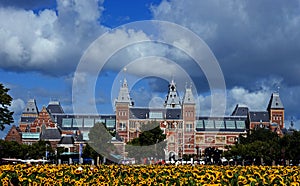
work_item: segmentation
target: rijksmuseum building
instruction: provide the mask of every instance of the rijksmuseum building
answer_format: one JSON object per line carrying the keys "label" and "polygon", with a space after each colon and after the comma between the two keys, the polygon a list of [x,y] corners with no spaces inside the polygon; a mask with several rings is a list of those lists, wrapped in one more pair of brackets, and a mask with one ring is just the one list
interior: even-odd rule
{"label": "rijksmuseum building", "polygon": [[236,106],[231,115],[219,117],[205,117],[196,115],[196,102],[191,88],[186,87],[183,97],[181,98],[177,91],[175,82],[173,80],[169,83],[167,95],[164,104],[161,108],[153,108],[137,107],[133,104],[126,79],[125,78],[119,90],[119,94],[115,101],[115,114],[109,115],[66,114],[58,101],[50,101],[47,107],[43,107],[41,111],[38,110],[35,99],[29,100],[21,117],[18,127],[13,126],[6,136],[6,140],[12,141],[13,140],[26,144],[31,144],[40,140],[50,141],[52,148],[63,147],[66,153],[79,152],[80,144],[85,144],[88,140],[88,133],[95,123],[104,123],[109,130],[115,130],[117,134],[118,138],[113,138],[116,145],[121,145],[139,136],[141,125],[154,121],[159,123],[160,127],[166,135],[167,145],[165,151],[166,158],[175,155],[176,158],[180,158],[185,154],[197,154],[203,152],[206,147],[214,147],[220,149],[224,149],[226,145],[231,145],[235,143],[240,133],[245,135],[248,129],[265,128],[282,135],[286,129],[284,127],[284,108],[278,93],[272,93],[269,103],[264,111],[251,111],[245,106]]}

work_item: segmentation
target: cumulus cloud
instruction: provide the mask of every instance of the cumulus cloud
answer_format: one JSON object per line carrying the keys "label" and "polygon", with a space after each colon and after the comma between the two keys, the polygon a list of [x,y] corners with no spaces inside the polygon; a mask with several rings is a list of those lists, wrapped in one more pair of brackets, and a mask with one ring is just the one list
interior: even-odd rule
{"label": "cumulus cloud", "polygon": [[20,115],[21,115],[25,107],[25,104],[23,100],[18,98],[17,99],[13,99],[13,100],[9,109],[14,112],[14,114],[19,116]]}
{"label": "cumulus cloud", "polygon": [[261,78],[268,74],[275,74],[284,78],[285,83],[293,85],[298,85],[300,83],[296,69],[299,69],[298,60],[300,56],[299,52],[300,46],[300,33],[297,31],[300,27],[300,14],[299,12],[300,2],[296,0],[289,1],[289,3],[278,1],[200,1],[194,0],[187,2],[183,0],[164,1],[159,5],[151,8],[155,19],[171,21],[187,27],[192,30],[205,40],[218,58],[227,81],[227,85],[231,87],[238,85],[250,85],[249,81]]}
{"label": "cumulus cloud", "polygon": [[2,60],[0,64],[0,68],[13,71],[37,71],[56,76],[68,74],[74,70],[83,52],[90,43],[107,29],[104,27],[100,26],[98,20],[101,15],[102,8],[97,5],[101,2],[94,0],[86,1],[78,0],[65,0],[57,2],[57,11],[46,9],[36,13],[31,10],[26,10],[12,7],[6,8],[0,7],[0,56]]}
{"label": "cumulus cloud", "polygon": [[[272,92],[276,91],[279,85],[281,98],[285,107],[286,115],[286,119],[295,118],[299,118],[298,107],[296,103],[300,102],[298,94],[300,84],[299,73],[300,68],[299,64],[300,54],[300,34],[298,31],[300,27],[300,1],[294,0],[287,2],[266,0],[266,1],[201,1],[193,0],[189,1],[179,0],[164,0],[157,6],[152,6],[151,10],[155,19],[170,21],[184,26],[190,29],[199,35],[208,45],[216,56],[221,67],[226,81],[227,93],[227,113],[230,114],[235,105],[239,103],[248,105],[252,110],[265,110],[267,106],[267,102]],[[199,98],[201,106],[200,111],[208,114],[210,110],[210,97],[205,95],[200,95]],[[202,91],[207,93],[207,89]]]}
{"label": "cumulus cloud", "polygon": [[[246,106],[252,111],[266,111],[267,105],[270,98],[272,92],[268,89],[264,89],[253,91],[251,91],[245,88],[241,87],[233,87],[232,89],[228,89],[227,92],[227,100],[226,104],[227,108],[225,112],[226,115],[230,115],[233,111],[236,104]],[[210,115],[211,109],[211,95],[199,95],[198,97],[198,101],[200,105],[198,112],[201,115],[206,115],[206,116]],[[213,116],[216,113],[212,113]]]}

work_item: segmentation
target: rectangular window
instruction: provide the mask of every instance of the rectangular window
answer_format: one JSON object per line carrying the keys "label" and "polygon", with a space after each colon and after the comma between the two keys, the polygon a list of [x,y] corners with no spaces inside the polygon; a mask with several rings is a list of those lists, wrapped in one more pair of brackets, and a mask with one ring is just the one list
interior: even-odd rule
{"label": "rectangular window", "polygon": [[105,123],[107,128],[115,128],[115,122],[116,124],[115,119],[106,119],[106,123]]}
{"label": "rectangular window", "polygon": [[224,129],[225,127],[224,121],[222,120],[215,120],[215,128],[220,129]]}
{"label": "rectangular window", "polygon": [[214,128],[214,121],[212,120],[204,120],[205,128],[210,129]]}
{"label": "rectangular window", "polygon": [[126,130],[126,123],[119,123],[119,130],[124,131]]}
{"label": "rectangular window", "polygon": [[203,120],[196,120],[196,129],[203,129],[204,128],[203,125]]}
{"label": "rectangular window", "polygon": [[95,123],[101,123],[105,124],[105,119],[95,119]]}
{"label": "rectangular window", "polygon": [[161,112],[149,112],[149,118],[152,119],[163,119],[163,113]]}
{"label": "rectangular window", "polygon": [[73,119],[73,127],[83,127],[83,118],[75,118],[77,119]]}
{"label": "rectangular window", "polygon": [[129,128],[134,129],[135,129],[135,122],[130,122],[129,124]]}
{"label": "rectangular window", "polygon": [[229,129],[235,129],[236,128],[235,123],[235,121],[231,120],[226,120],[226,128]]}
{"label": "rectangular window", "polygon": [[86,118],[84,120],[84,127],[93,127],[94,125],[94,119],[90,119]]}
{"label": "rectangular window", "polygon": [[245,121],[236,121],[237,129],[245,129],[246,128],[245,123]]}
{"label": "rectangular window", "polygon": [[72,125],[72,118],[63,118],[62,121],[62,127],[71,127]]}
{"label": "rectangular window", "polygon": [[179,129],[182,129],[183,125],[182,127],[182,123],[179,123],[178,126]]}
{"label": "rectangular window", "polygon": [[186,130],[187,132],[191,132],[193,129],[192,128],[192,124],[186,124]]}

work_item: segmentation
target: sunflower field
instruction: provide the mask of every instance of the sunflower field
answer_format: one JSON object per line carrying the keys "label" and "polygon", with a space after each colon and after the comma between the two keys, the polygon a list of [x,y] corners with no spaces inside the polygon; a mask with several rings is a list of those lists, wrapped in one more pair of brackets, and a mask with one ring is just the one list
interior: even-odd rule
{"label": "sunflower field", "polygon": [[18,185],[101,185],[299,185],[300,179],[300,168],[296,166],[229,166],[187,165],[106,165],[93,166],[91,165],[34,165],[19,164],[15,165],[0,165],[0,185],[10,185],[13,179],[18,181]]}

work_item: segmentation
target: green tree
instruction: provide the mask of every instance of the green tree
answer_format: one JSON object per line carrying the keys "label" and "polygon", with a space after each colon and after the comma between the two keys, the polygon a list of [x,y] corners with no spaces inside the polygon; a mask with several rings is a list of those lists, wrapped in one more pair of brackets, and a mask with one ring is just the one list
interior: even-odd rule
{"label": "green tree", "polygon": [[47,158],[52,153],[54,153],[54,151],[51,146],[49,142],[41,140],[29,146],[28,151],[28,155],[27,153],[28,158],[33,159],[43,159],[41,158],[46,157],[46,150],[48,153]]}
{"label": "green tree", "polygon": [[256,130],[252,130],[248,132],[246,136],[240,135],[235,145],[227,147],[228,151],[224,152],[225,157],[229,158],[233,158],[237,159],[239,157],[243,160],[248,161],[251,163],[259,164],[263,164],[271,165],[274,161],[278,161],[280,157],[281,148],[280,147],[280,137],[275,133],[269,130],[263,129],[258,129]]}
{"label": "green tree", "polygon": [[112,161],[117,161],[113,156],[112,158],[112,154],[116,154],[117,152],[116,148],[112,142],[112,133],[106,128],[105,124],[101,123],[97,123],[90,129],[89,136],[89,146],[95,150],[98,153],[104,157],[107,158]]}
{"label": "green tree", "polygon": [[0,130],[4,130],[5,126],[4,126],[5,124],[9,125],[9,124],[14,122],[13,119],[13,112],[10,111],[8,107],[11,106],[12,98],[8,93],[9,89],[4,87],[4,85],[0,83]]}
{"label": "green tree", "polygon": [[280,142],[281,152],[281,159],[286,160],[292,160],[292,163],[298,165],[300,162],[300,145],[299,147],[300,141],[300,132],[298,131],[293,131],[293,133],[291,134],[287,134],[284,136],[283,137]]}
{"label": "green tree", "polygon": [[154,121],[152,121],[141,125],[141,129],[142,133],[138,137],[127,143],[126,148],[129,157],[133,157],[137,160],[139,160],[142,158],[149,157],[158,158],[165,158],[165,155],[164,150],[166,146],[166,136],[161,129],[158,122]]}
{"label": "green tree", "polygon": [[89,144],[86,144],[83,150],[82,157],[83,158],[90,158],[94,159],[95,162],[97,159],[97,157],[101,157],[101,159],[103,158],[100,154],[93,149]]}

